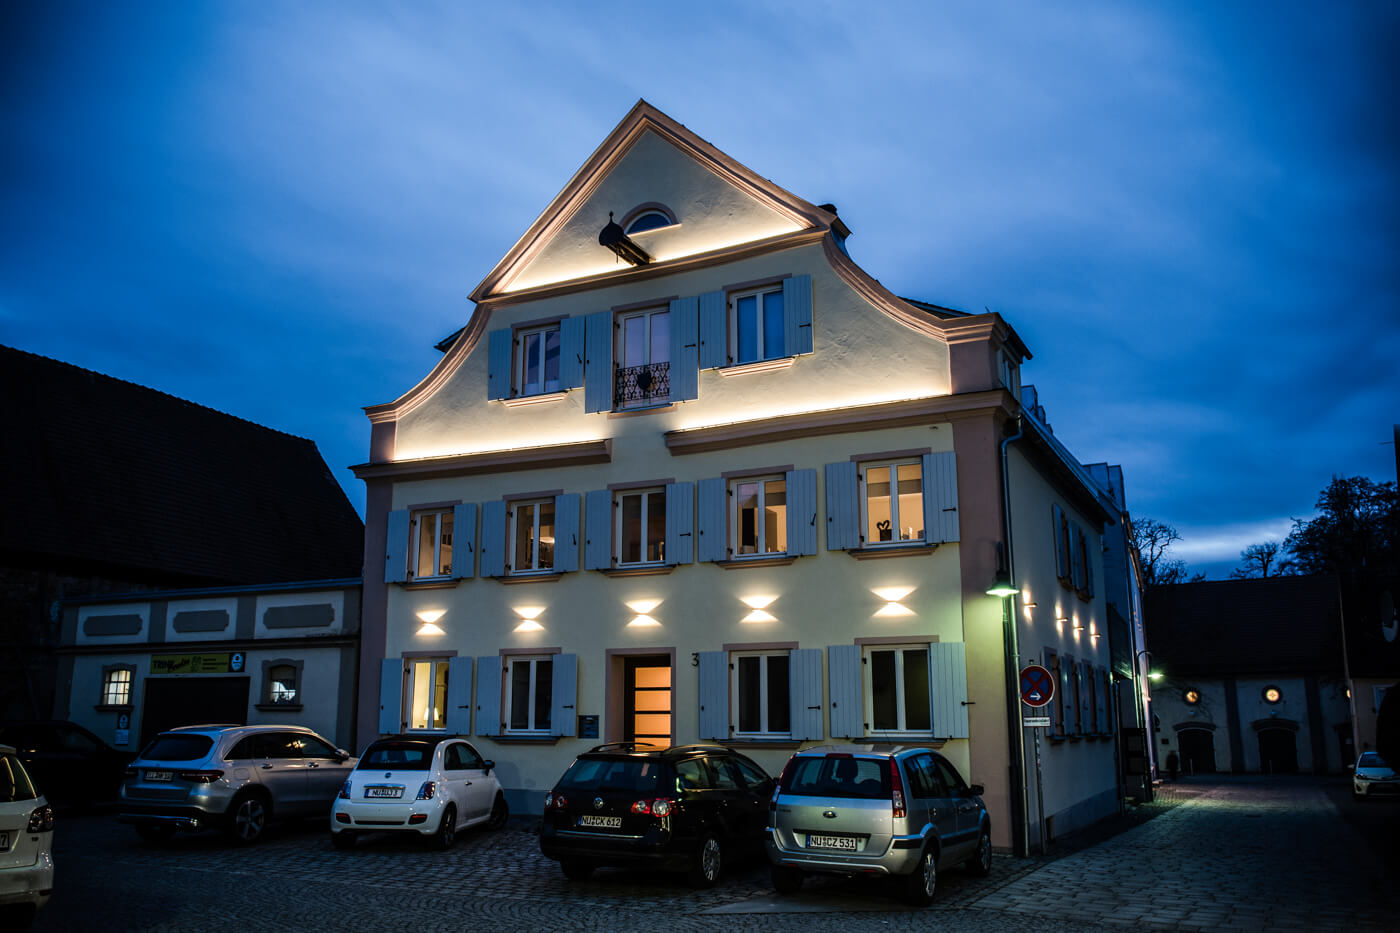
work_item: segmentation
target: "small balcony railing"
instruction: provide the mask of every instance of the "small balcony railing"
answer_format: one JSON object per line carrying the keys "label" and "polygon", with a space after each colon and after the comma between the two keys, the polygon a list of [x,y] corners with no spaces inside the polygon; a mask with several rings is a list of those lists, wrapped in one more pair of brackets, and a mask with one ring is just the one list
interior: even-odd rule
{"label": "small balcony railing", "polygon": [[670,394],[669,379],[669,362],[661,362],[632,367],[619,367],[615,374],[615,408],[642,407],[667,400]]}

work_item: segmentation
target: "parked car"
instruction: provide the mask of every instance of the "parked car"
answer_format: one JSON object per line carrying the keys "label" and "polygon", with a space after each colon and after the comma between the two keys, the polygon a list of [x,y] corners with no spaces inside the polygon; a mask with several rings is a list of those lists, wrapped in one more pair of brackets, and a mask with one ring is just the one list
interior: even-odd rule
{"label": "parked car", "polygon": [[331,808],[330,825],[335,848],[350,849],[359,835],[368,831],[417,832],[431,848],[450,849],[459,830],[480,824],[493,831],[502,828],[510,817],[507,802],[494,771],[496,762],[483,758],[469,742],[456,736],[416,734],[377,739],[367,747],[353,773],[344,781]]}
{"label": "parked car", "polygon": [[54,861],[52,855],[54,811],[29,775],[14,746],[0,744],[0,920],[8,921],[0,924],[6,930],[27,929],[36,913],[50,900],[54,883]]}
{"label": "parked car", "polygon": [[1353,798],[1360,799],[1381,795],[1391,795],[1400,794],[1400,776],[1375,752],[1367,751],[1360,755],[1353,770]]}
{"label": "parked car", "polygon": [[576,758],[546,797],[539,839],[544,856],[559,862],[569,880],[585,880],[597,866],[639,867],[686,872],[690,883],[700,888],[715,884],[729,858],[746,854],[761,857],[767,809],[775,783],[759,766],[741,754],[719,745],[688,745],[665,748],[635,743],[613,743],[598,746]]}
{"label": "parked car", "polygon": [[116,798],[132,753],[113,748],[89,730],[72,722],[57,720],[17,720],[0,723],[0,742],[14,747],[29,773],[52,804],[81,805]]}
{"label": "parked car", "polygon": [[309,728],[292,725],[205,725],[178,728],[158,734],[131,764],[121,790],[118,819],[131,825],[148,841],[167,840],[178,830],[223,829],[238,844],[254,844],[262,838],[269,820],[324,816],[356,762],[347,752],[332,745]]}
{"label": "parked car", "polygon": [[899,878],[905,899],[916,906],[928,905],[934,897],[938,872],[964,863],[974,874],[987,875],[991,866],[990,821],[981,797],[981,785],[968,785],[943,755],[924,747],[846,745],[815,748],[795,753],[784,768],[773,802],[767,844],[774,888],[782,894],[797,891],[808,873],[888,875]]}

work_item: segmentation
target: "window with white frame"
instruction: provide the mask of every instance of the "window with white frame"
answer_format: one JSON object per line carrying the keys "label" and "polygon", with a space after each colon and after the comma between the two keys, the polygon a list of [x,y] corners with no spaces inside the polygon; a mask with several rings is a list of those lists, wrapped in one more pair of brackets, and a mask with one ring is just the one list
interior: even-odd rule
{"label": "window with white frame", "polygon": [[789,651],[784,650],[771,651],[735,652],[731,654],[732,674],[731,710],[733,734],[738,737],[751,738],[789,736],[791,731]]}
{"label": "window with white frame", "polygon": [[299,696],[297,666],[290,664],[277,664],[270,667],[267,674],[267,702],[273,704],[289,705],[300,703]]}
{"label": "window with white frame", "polygon": [[512,573],[525,573],[549,570],[554,567],[555,523],[555,500],[551,497],[546,499],[515,502],[511,504],[511,515],[509,525],[511,538],[510,547]]}
{"label": "window with white frame", "polygon": [[134,674],[134,670],[129,667],[111,667],[104,670],[103,674],[101,706],[127,706],[131,704],[131,694]]}
{"label": "window with white frame", "polygon": [[730,345],[733,349],[733,363],[740,364],[780,358],[786,356],[783,292],[780,284],[761,289],[730,295],[731,316],[730,323]]}
{"label": "window with white frame", "polygon": [[646,210],[629,221],[625,232],[629,235],[641,233],[675,224],[675,220],[659,210]]}
{"label": "window with white frame", "polygon": [[409,677],[407,682],[409,710],[409,728],[417,730],[440,730],[446,728],[446,714],[449,662],[447,658],[409,659]]}
{"label": "window with white frame", "polygon": [[561,360],[561,331],[558,322],[548,325],[520,330],[515,333],[516,351],[514,365],[514,387],[518,395],[524,396],[556,392],[561,390],[560,372]]}
{"label": "window with white frame", "polygon": [[507,679],[505,697],[507,706],[504,718],[507,734],[524,735],[550,735],[551,731],[553,660],[551,656],[537,657],[511,657],[507,659],[506,670]]}
{"label": "window with white frame", "polygon": [[449,508],[440,510],[426,510],[413,513],[411,528],[410,526],[413,578],[418,579],[449,577],[452,571],[453,510]]}
{"label": "window with white frame", "polygon": [[644,407],[665,402],[670,398],[669,364],[670,348],[670,324],[668,308],[656,308],[619,314],[614,395],[615,409]]}
{"label": "window with white frame", "polygon": [[730,485],[730,525],[733,537],[731,552],[736,557],[787,553],[787,515],[786,484],[784,476],[734,479]]}
{"label": "window with white frame", "polygon": [[859,466],[863,492],[862,501],[862,524],[866,546],[888,543],[924,541],[924,521],[922,463],[918,457],[908,460],[863,463]]}
{"label": "window with white frame", "polygon": [[618,491],[615,497],[616,524],[614,538],[618,548],[616,559],[619,566],[662,562],[665,558],[666,497],[665,488],[656,488]]}
{"label": "window with white frame", "polygon": [[869,731],[873,734],[932,734],[928,645],[922,644],[902,646],[870,646],[865,649],[865,690],[869,715]]}

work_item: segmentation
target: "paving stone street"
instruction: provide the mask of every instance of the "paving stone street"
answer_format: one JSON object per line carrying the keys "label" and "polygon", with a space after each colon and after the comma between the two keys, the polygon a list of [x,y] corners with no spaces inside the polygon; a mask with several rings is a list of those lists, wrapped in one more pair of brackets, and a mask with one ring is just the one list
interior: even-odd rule
{"label": "paving stone street", "polygon": [[587,883],[571,883],[539,852],[532,819],[519,818],[501,833],[467,832],[450,852],[427,852],[407,838],[364,839],[353,853],[336,851],[321,825],[283,827],[254,849],[234,849],[218,836],[182,836],[166,846],[148,846],[105,813],[65,814],[56,839],[57,894],[35,924],[35,931],[118,930],[356,930],[459,930],[484,926],[504,930],[652,930],[663,924],[682,929],[765,930],[915,929],[1074,931],[1134,928],[1173,930],[1394,930],[1400,927],[1396,878],[1400,799],[1353,803],[1345,778],[1226,778],[1165,785],[1153,805],[1129,809],[1125,817],[1054,845],[1049,855],[1022,859],[999,856],[988,879],[946,871],[934,907],[919,912],[903,907],[883,884],[857,880],[810,880],[800,895],[780,898],[770,889],[765,863],[734,867],[715,889],[695,892],[674,876],[601,870]]}

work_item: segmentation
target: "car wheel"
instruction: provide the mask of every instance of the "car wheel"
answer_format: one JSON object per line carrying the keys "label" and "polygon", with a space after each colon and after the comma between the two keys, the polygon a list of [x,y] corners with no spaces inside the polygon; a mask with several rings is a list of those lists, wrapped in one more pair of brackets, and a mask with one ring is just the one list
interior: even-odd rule
{"label": "car wheel", "polygon": [[722,869],[723,854],[719,838],[713,834],[705,834],[693,856],[691,868],[688,873],[688,880],[693,887],[702,888],[712,887],[719,879]]}
{"label": "car wheel", "polygon": [[231,809],[228,829],[230,836],[235,843],[242,845],[250,845],[258,842],[263,838],[270,815],[270,805],[258,794],[246,794],[236,799]]}
{"label": "car wheel", "polygon": [[349,850],[354,848],[356,841],[356,834],[350,831],[332,832],[332,842],[334,847],[339,850]]}
{"label": "car wheel", "polygon": [[912,906],[923,907],[929,905],[933,900],[936,889],[937,875],[936,854],[932,848],[928,848],[924,852],[919,864],[912,873],[905,878],[904,900]]}
{"label": "car wheel", "polygon": [[498,792],[486,825],[486,829],[496,831],[504,828],[509,818],[509,807],[503,794]]}
{"label": "car wheel", "polygon": [[975,855],[966,864],[967,870],[972,874],[979,877],[985,877],[991,873],[991,846],[989,830],[984,827],[980,835]]}
{"label": "car wheel", "polygon": [[444,811],[437,831],[427,837],[426,842],[430,848],[444,851],[450,849],[455,842],[456,826],[456,818],[455,807],[449,804]]}
{"label": "car wheel", "polygon": [[559,863],[563,874],[571,881],[587,881],[593,873],[594,866],[588,863],[571,860],[564,860]]}
{"label": "car wheel", "polygon": [[135,831],[142,839],[149,843],[161,843],[169,841],[175,834],[175,827],[167,823],[135,823]]}
{"label": "car wheel", "polygon": [[785,866],[775,866],[771,867],[771,879],[773,887],[778,893],[786,895],[797,893],[801,889],[804,879],[804,874],[801,870]]}

